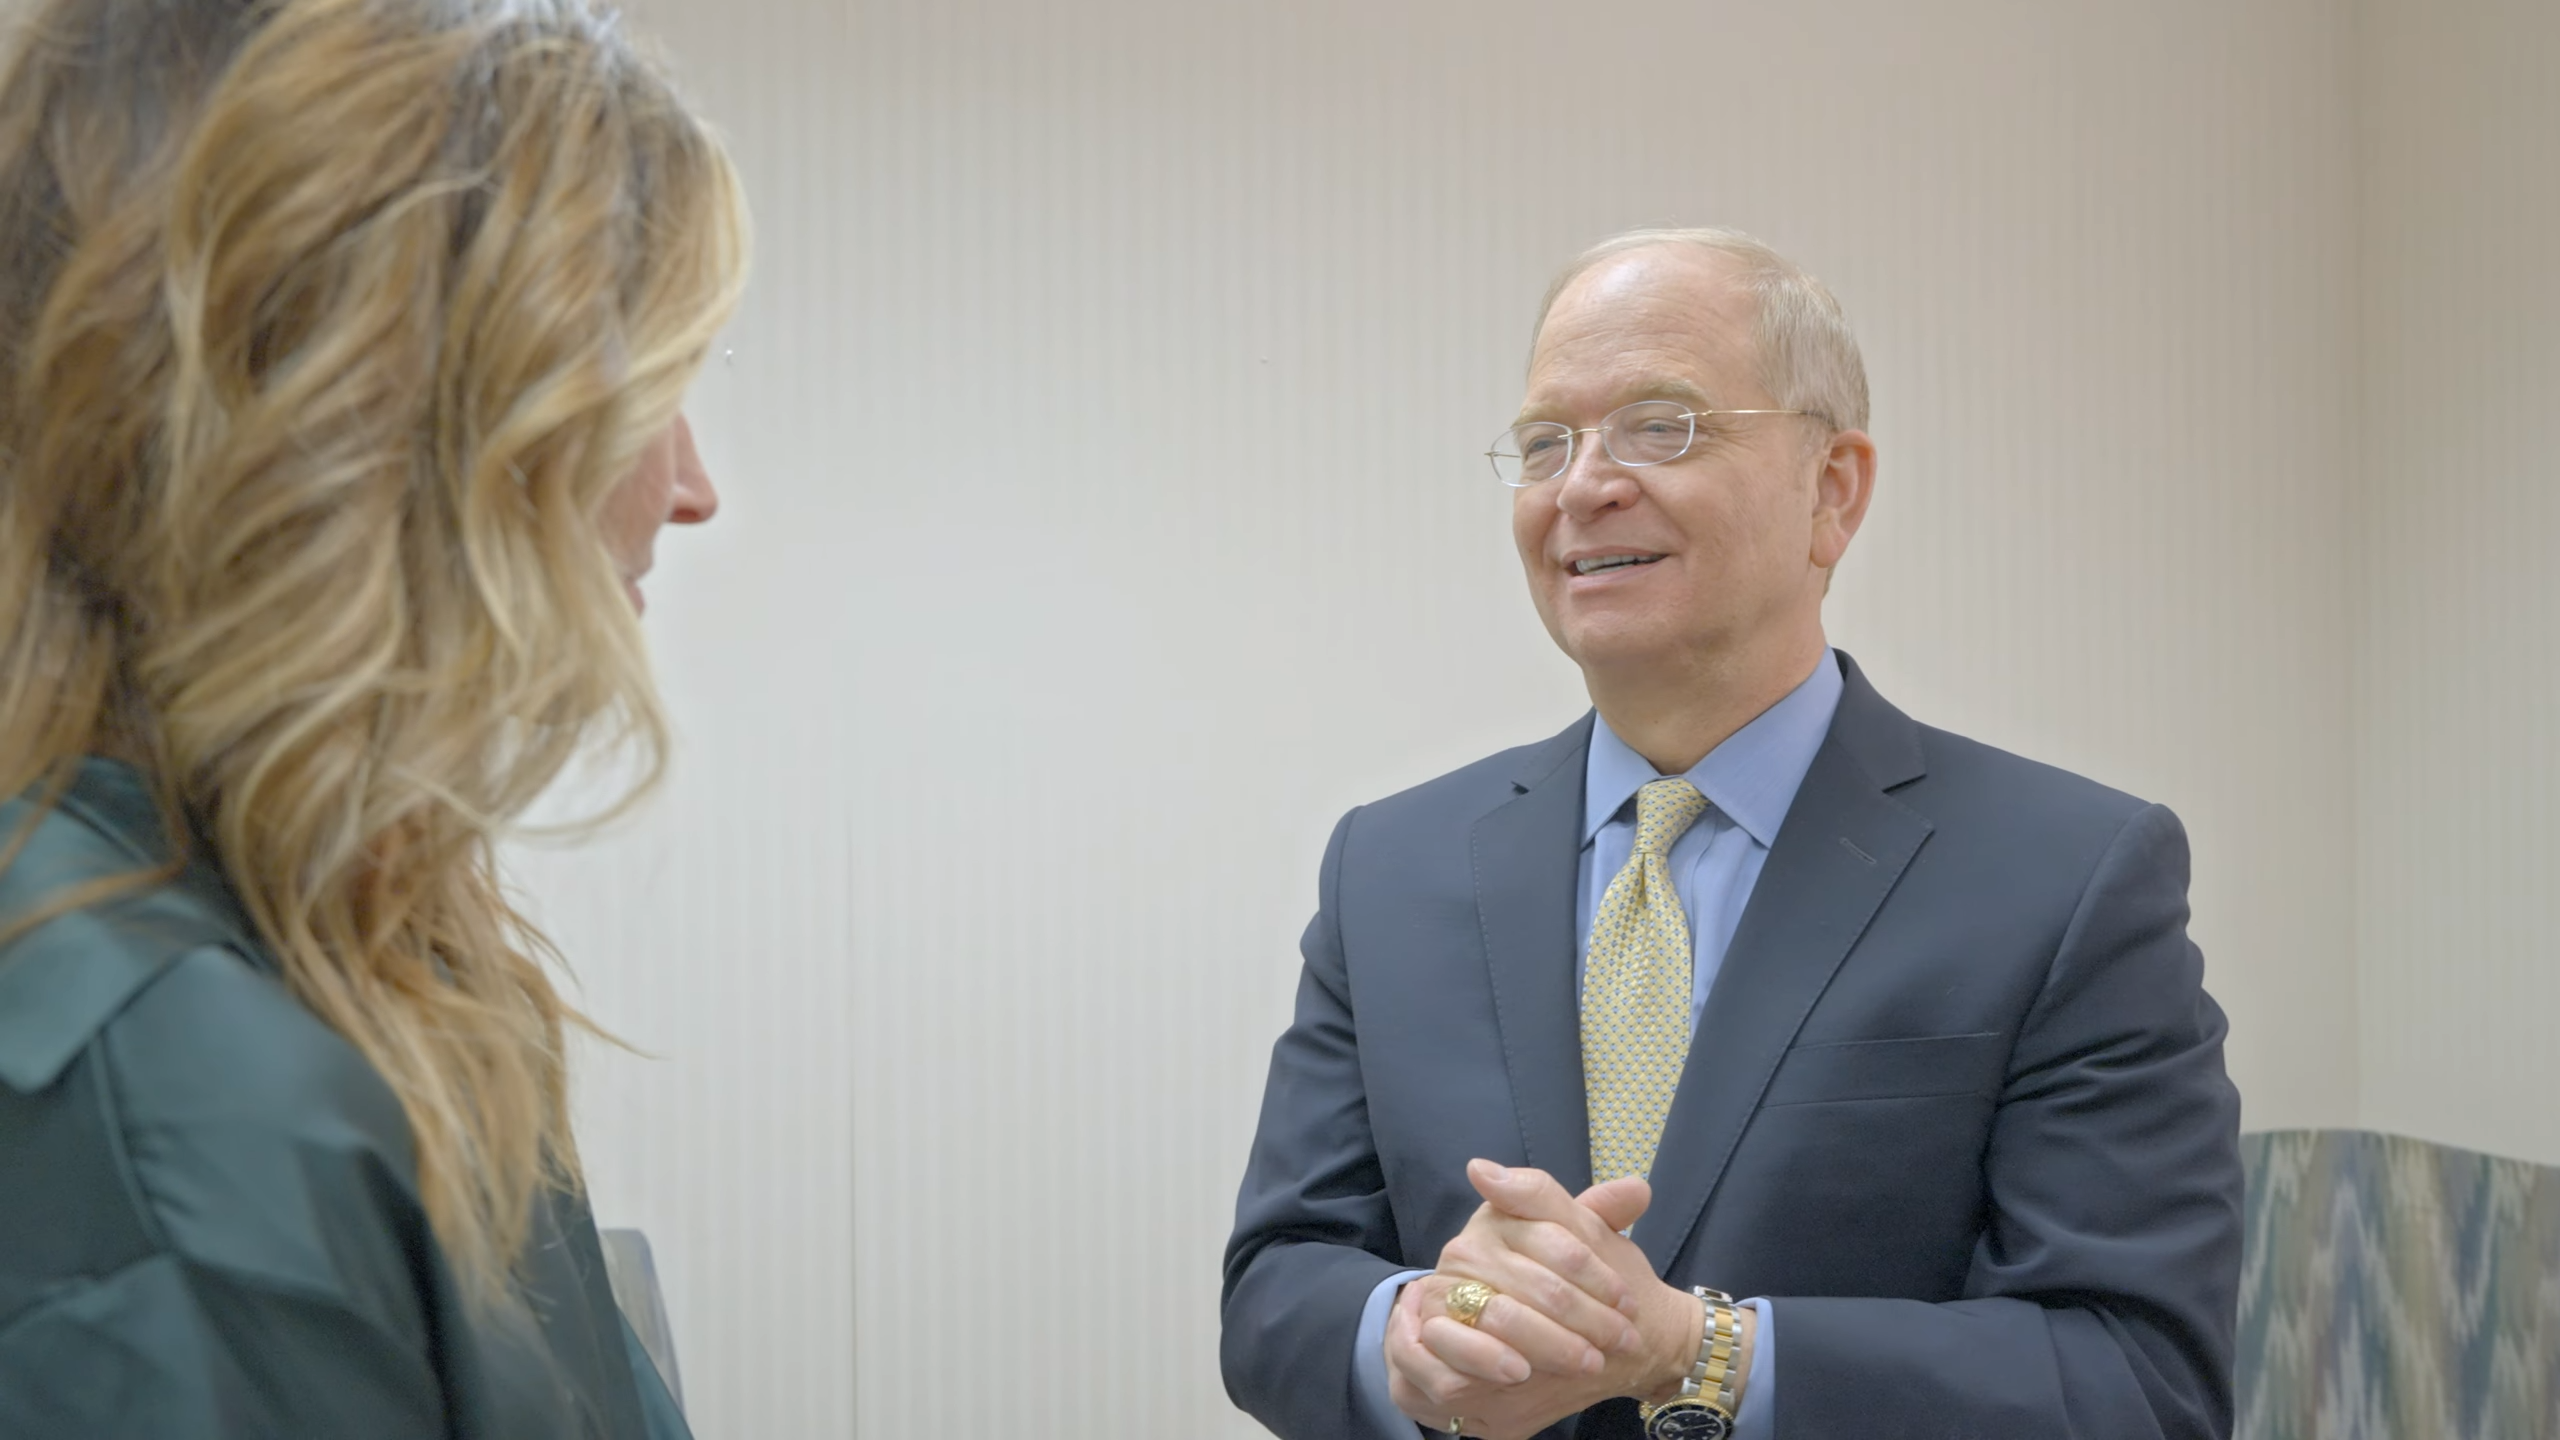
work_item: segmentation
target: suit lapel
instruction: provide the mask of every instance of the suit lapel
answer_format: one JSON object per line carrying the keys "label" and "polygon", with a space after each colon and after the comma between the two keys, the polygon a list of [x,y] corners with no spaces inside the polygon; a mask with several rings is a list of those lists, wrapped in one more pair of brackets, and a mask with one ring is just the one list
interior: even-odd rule
{"label": "suit lapel", "polygon": [[1917,727],[1878,697],[1844,654],[1844,691],[1834,723],[1797,794],[1726,952],[1688,1056],[1650,1176],[1655,1198],[1633,1233],[1659,1272],[1667,1273],[1691,1234],[1784,1053],[1846,957],[1931,831],[1929,822],[1884,791],[1921,773]]}
{"label": "suit lapel", "polygon": [[1535,751],[1514,781],[1516,795],[1475,822],[1470,839],[1475,898],[1503,1055],[1522,1135],[1525,1160],[1577,1193],[1589,1184],[1590,1164],[1575,977],[1576,882],[1579,871],[1584,773],[1591,722],[1587,719]]}

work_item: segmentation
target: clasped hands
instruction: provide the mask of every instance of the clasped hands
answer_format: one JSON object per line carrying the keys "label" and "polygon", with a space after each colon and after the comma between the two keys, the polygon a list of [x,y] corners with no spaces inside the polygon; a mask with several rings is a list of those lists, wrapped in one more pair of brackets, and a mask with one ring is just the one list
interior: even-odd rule
{"label": "clasped hands", "polygon": [[[1705,1316],[1694,1295],[1661,1282],[1644,1253],[1623,1235],[1651,1203],[1647,1181],[1631,1176],[1593,1187],[1576,1198],[1542,1170],[1503,1167],[1479,1158],[1468,1165],[1468,1178],[1486,1202],[1441,1252],[1436,1272],[1405,1285],[1390,1316],[1384,1347],[1393,1400],[1404,1414],[1436,1432],[1463,1416],[1466,1435],[1517,1440],[1613,1396],[1668,1399],[1695,1364]],[[1444,1304],[1450,1289],[1465,1281],[1479,1281],[1496,1292],[1472,1328],[1449,1317]],[[1755,1317],[1745,1310],[1746,1344]]]}

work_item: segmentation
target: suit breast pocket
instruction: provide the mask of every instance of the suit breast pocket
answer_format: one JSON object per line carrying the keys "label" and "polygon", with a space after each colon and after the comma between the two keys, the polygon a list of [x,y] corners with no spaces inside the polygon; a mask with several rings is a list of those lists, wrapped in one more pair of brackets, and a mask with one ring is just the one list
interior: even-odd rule
{"label": "suit breast pocket", "polygon": [[1787,1051],[1762,1101],[1762,1107],[1976,1095],[1989,1098],[1998,1094],[2010,1047],[2007,1034],[1995,1032],[1800,1044]]}
{"label": "suit breast pocket", "polygon": [[1789,1295],[1875,1295],[1944,1301],[1960,1294],[1983,1217],[1983,1154],[2013,1047],[2008,1033],[1986,1032],[1802,1043],[1785,1052],[1710,1205],[1710,1221],[1754,1253],[1785,1257],[1782,1275],[1737,1277],[1736,1283]]}

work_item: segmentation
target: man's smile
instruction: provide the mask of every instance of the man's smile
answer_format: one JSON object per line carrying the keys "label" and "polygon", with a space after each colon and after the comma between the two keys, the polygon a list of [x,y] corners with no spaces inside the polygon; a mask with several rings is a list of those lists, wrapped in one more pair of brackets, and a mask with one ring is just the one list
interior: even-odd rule
{"label": "man's smile", "polygon": [[1589,579],[1611,576],[1625,576],[1665,558],[1665,553],[1615,547],[1604,549],[1570,551],[1561,558],[1560,565],[1575,579]]}
{"label": "man's smile", "polygon": [[1654,563],[1664,557],[1657,554],[1625,554],[1585,559],[1574,562],[1572,567],[1577,575],[1587,576],[1611,570]]}

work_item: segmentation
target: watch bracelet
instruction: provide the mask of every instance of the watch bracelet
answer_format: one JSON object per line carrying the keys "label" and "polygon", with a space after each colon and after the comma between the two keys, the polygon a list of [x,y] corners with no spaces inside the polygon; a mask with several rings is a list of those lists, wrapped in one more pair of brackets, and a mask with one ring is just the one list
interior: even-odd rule
{"label": "watch bracelet", "polygon": [[[1704,1326],[1698,1356],[1689,1374],[1683,1378],[1678,1393],[1663,1405],[1704,1397],[1730,1420],[1737,1410],[1735,1387],[1741,1328],[1738,1304],[1730,1296],[1705,1286],[1691,1288],[1703,1307]],[[1647,1420],[1661,1406],[1640,1405],[1640,1415]]]}
{"label": "watch bracelet", "polygon": [[1704,1287],[1692,1287],[1707,1313],[1708,1325],[1702,1338],[1701,1352],[1690,1381],[1683,1386],[1684,1394],[1701,1395],[1710,1393],[1709,1386],[1712,1381],[1714,1402],[1732,1418],[1735,1402],[1734,1386],[1741,1331],[1739,1308],[1730,1295]]}

